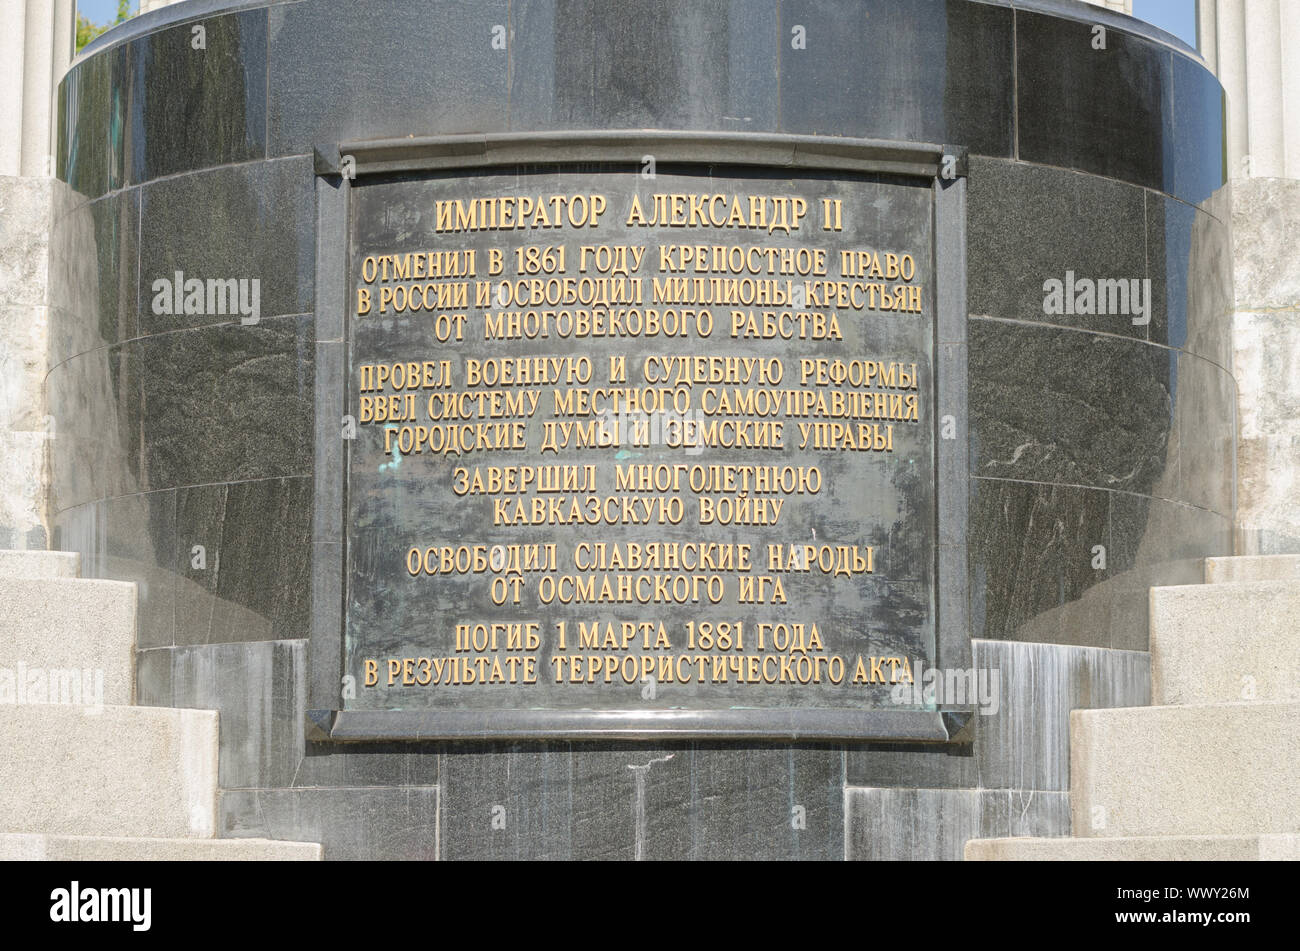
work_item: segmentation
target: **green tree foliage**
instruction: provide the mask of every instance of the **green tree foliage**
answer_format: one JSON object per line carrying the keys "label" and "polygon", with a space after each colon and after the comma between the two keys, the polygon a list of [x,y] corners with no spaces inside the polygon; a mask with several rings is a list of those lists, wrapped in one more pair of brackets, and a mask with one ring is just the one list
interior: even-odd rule
{"label": "green tree foliage", "polygon": [[83,47],[115,25],[122,23],[132,16],[132,0],[118,0],[118,7],[116,17],[112,22],[101,25],[94,23],[78,12],[76,27],[76,49],[79,53]]}

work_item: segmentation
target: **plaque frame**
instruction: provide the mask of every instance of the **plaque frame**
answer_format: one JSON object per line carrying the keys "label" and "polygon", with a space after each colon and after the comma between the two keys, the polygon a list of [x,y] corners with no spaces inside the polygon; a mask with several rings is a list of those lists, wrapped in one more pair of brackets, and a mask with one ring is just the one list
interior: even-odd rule
{"label": "plaque frame", "polygon": [[[934,298],[935,668],[971,668],[967,544],[969,489],[966,278],[966,150],[961,147],[855,138],[769,134],[613,130],[601,131],[448,135],[346,142],[314,149],[317,222],[315,257],[316,344],[313,538],[310,556],[311,624],[308,644],[306,738],[309,742],[356,743],[407,741],[594,741],[749,740],[775,742],[876,742],[967,745],[973,741],[975,707],[940,704],[935,711],[873,709],[765,708],[710,710],[342,710],[340,701],[349,681],[343,668],[346,583],[346,488],[350,443],[343,435],[347,387],[348,267],[351,213],[351,182],[362,176],[528,164],[626,163],[637,167],[648,153],[660,164],[707,164],[892,175],[926,180],[932,189]],[[944,422],[951,422],[957,438],[941,438]]]}

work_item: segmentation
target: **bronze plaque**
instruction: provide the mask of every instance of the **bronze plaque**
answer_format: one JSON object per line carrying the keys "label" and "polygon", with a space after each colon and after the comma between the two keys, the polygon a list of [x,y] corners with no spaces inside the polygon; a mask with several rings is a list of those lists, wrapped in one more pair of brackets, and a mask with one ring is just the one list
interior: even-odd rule
{"label": "bronze plaque", "polygon": [[895,689],[935,662],[936,465],[933,181],[847,173],[648,163],[639,169],[601,165],[525,166],[370,177],[353,185],[350,227],[348,406],[356,423],[347,463],[344,671],[357,685],[344,710],[484,716],[485,724],[548,711],[648,718],[749,710],[759,720],[778,711],[924,710]]}

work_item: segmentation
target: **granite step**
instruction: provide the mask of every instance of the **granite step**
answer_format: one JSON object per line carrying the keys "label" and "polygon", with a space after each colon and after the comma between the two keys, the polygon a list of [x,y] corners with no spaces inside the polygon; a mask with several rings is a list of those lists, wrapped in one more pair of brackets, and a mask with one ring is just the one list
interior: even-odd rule
{"label": "granite step", "polygon": [[0,705],[0,832],[127,837],[186,838],[213,837],[216,824],[218,749],[218,716],[215,711],[109,706]]}
{"label": "granite step", "polygon": [[30,834],[0,834],[0,861],[321,861],[323,849],[319,844],[251,838],[237,839],[147,838]]}
{"label": "granite step", "polygon": [[1300,580],[1292,581],[1257,581],[1156,588],[1150,590],[1150,637],[1153,705],[1197,704],[1245,701],[1300,701]]}
{"label": "granite step", "polygon": [[62,702],[129,705],[134,701],[137,592],[134,583],[68,578],[33,579],[0,577],[0,703],[48,702],[52,689]]}
{"label": "granite step", "polygon": [[137,592],[135,584],[80,579],[80,555],[60,552],[0,551],[0,860],[317,861],[323,857],[320,844],[252,839],[215,839],[218,766],[218,715],[214,711],[134,707]]}
{"label": "granite step", "polygon": [[1096,838],[1300,833],[1300,702],[1241,702],[1072,711],[1070,735],[1072,833],[1076,836]]}
{"label": "granite step", "polygon": [[1171,836],[1113,838],[1028,838],[972,839],[965,844],[964,859],[969,861],[1300,861],[1300,835],[1273,834],[1269,835]]}
{"label": "granite step", "polygon": [[0,550],[0,579],[24,579],[28,580],[52,578],[80,578],[80,554],[70,552],[31,550]]}
{"label": "granite step", "polygon": [[1214,557],[1205,559],[1205,580],[1207,584],[1260,581],[1274,581],[1291,580],[1300,582],[1300,555],[1275,555],[1267,556]]}

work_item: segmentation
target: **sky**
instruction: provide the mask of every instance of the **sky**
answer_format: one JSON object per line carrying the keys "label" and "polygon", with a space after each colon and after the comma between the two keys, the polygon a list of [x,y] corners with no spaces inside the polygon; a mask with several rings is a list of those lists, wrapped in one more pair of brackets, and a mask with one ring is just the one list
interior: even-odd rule
{"label": "sky", "polygon": [[[102,23],[116,14],[117,0],[77,0],[78,10],[93,21]],[[131,6],[133,10],[138,9],[139,4],[138,0],[131,0]]]}
{"label": "sky", "polygon": [[[1134,14],[1176,36],[1191,46],[1195,47],[1195,0],[1134,0]],[[78,0],[78,9],[95,23],[105,23],[115,16],[118,0]],[[138,9],[138,0],[132,0],[132,9]]]}
{"label": "sky", "polygon": [[1151,23],[1181,39],[1190,46],[1196,47],[1195,0],[1134,0],[1134,15]]}
{"label": "sky", "polygon": [[[77,11],[95,23],[103,24],[112,20],[116,15],[119,0],[77,0]],[[131,0],[131,10],[136,11],[139,7],[139,0]]]}

